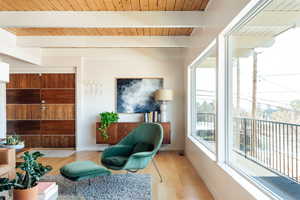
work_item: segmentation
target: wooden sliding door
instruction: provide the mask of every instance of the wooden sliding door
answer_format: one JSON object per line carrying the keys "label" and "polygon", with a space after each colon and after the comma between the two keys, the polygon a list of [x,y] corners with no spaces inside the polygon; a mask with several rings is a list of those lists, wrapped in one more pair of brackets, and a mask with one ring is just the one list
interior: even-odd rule
{"label": "wooden sliding door", "polygon": [[58,147],[62,148],[75,146],[75,74],[12,74],[10,77],[10,82],[7,86],[7,131],[8,135],[16,133],[16,134],[21,136],[25,141],[26,146],[31,147]]}

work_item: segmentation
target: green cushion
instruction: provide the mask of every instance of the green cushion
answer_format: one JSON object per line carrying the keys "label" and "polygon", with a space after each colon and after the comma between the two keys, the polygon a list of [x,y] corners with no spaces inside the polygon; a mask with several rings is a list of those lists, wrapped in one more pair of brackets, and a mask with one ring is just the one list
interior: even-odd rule
{"label": "green cushion", "polygon": [[132,154],[141,152],[152,151],[154,147],[153,145],[148,143],[140,142],[141,143],[137,143],[134,147],[132,153]]}
{"label": "green cushion", "polygon": [[73,178],[78,178],[92,176],[96,176],[109,175],[110,173],[110,171],[102,167],[101,167],[95,163],[90,161],[77,161],[66,165],[60,169],[61,174],[66,177]]}
{"label": "green cushion", "polygon": [[128,157],[122,156],[109,156],[111,157],[107,157],[102,160],[105,164],[116,166],[121,166],[125,165],[128,159]]}

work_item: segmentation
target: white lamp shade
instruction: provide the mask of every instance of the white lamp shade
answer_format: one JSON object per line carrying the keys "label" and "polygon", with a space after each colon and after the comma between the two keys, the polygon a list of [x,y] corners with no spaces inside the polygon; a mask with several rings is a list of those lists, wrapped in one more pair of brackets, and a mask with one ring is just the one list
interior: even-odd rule
{"label": "white lamp shade", "polygon": [[169,101],[173,100],[173,91],[170,89],[160,89],[156,91],[155,94],[155,100],[158,101]]}

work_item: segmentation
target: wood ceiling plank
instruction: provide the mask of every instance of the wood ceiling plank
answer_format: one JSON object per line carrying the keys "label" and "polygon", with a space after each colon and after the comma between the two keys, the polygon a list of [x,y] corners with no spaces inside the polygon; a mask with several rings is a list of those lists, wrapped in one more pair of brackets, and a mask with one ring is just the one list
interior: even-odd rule
{"label": "wood ceiling plank", "polygon": [[140,1],[141,0],[131,0],[131,6],[133,11],[140,11],[141,10]]}
{"label": "wood ceiling plank", "polygon": [[200,10],[201,4],[202,4],[202,0],[194,0],[192,6],[192,10]]}
{"label": "wood ceiling plank", "polygon": [[90,8],[89,7],[86,0],[77,0],[78,3],[83,11],[88,11],[92,9]]}
{"label": "wood ceiling plank", "polygon": [[149,1],[147,0],[140,0],[140,5],[141,3],[140,7],[141,5],[141,11],[149,11]]}
{"label": "wood ceiling plank", "polygon": [[104,0],[104,3],[108,11],[116,11],[117,10],[112,1],[113,0]]}
{"label": "wood ceiling plank", "polygon": [[129,11],[127,10],[131,11],[132,9],[132,7],[131,0],[122,0],[123,8],[125,11]]}
{"label": "wood ceiling plank", "polygon": [[67,1],[63,0],[65,1],[55,0],[53,1],[56,2],[62,5],[64,11],[65,10],[74,10],[74,9],[71,4]]}
{"label": "wood ceiling plank", "polygon": [[78,2],[76,1],[78,0],[66,0],[72,7],[74,10],[81,11],[82,10]]}
{"label": "wood ceiling plank", "polygon": [[196,1],[202,1],[200,0],[185,0],[184,5],[182,10],[187,11],[192,10],[193,2]]}
{"label": "wood ceiling plank", "polygon": [[174,28],[170,28],[168,34],[169,36],[176,35],[176,29]]}
{"label": "wood ceiling plank", "polygon": [[146,36],[150,36],[151,35],[150,30],[150,28],[144,28],[144,35]]}
{"label": "wood ceiling plank", "polygon": [[96,7],[96,9],[94,10],[101,11],[107,11],[108,10],[103,0],[93,0]]}
{"label": "wood ceiling plank", "polygon": [[112,0],[113,4],[116,9],[117,10],[124,11],[124,6],[123,8],[122,0]]}
{"label": "wood ceiling plank", "polygon": [[94,0],[86,0],[87,8],[88,6],[89,10],[93,11],[97,11],[97,6]]}
{"label": "wood ceiling plank", "polygon": [[158,10],[166,10],[166,8],[167,0],[158,0]]}
{"label": "wood ceiling plank", "polygon": [[205,10],[209,1],[210,0],[25,0],[0,0],[0,11],[129,11],[133,10],[137,11],[139,10],[143,11],[154,10],[174,10],[178,11],[183,10]]}
{"label": "wood ceiling plank", "polygon": [[175,10],[178,11],[184,10],[183,9],[183,8],[185,0],[176,0],[175,6]]}
{"label": "wood ceiling plank", "polygon": [[1,10],[9,11],[17,9],[9,2],[5,1],[4,1],[0,1],[0,7],[3,9]]}
{"label": "wood ceiling plank", "polygon": [[167,0],[166,9],[168,11],[174,11],[175,7],[175,5],[176,1],[174,0]]}
{"label": "wood ceiling plank", "polygon": [[149,0],[149,10],[158,10],[158,0]]}
{"label": "wood ceiling plank", "polygon": [[136,29],[138,36],[144,36],[144,29],[142,28],[138,28]]}
{"label": "wood ceiling plank", "polygon": [[169,29],[168,28],[164,28],[162,34],[164,36],[168,36],[169,34]]}
{"label": "wood ceiling plank", "polygon": [[178,29],[172,28],[7,28],[6,30],[18,36],[150,36],[148,35],[158,36],[162,35],[164,36],[171,35],[169,36],[176,35],[190,35],[193,29],[191,28],[176,28]]}
{"label": "wood ceiling plank", "polygon": [[202,0],[202,4],[201,5],[200,10],[203,10],[204,11],[207,7],[209,0]]}

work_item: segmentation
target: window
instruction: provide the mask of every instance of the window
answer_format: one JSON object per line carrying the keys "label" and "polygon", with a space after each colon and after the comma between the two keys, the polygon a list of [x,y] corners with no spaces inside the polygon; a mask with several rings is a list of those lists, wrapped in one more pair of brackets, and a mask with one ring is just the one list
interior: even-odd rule
{"label": "window", "polygon": [[228,164],[247,176],[253,181],[262,186],[267,190],[284,199],[300,199],[300,164],[299,159],[300,135],[300,91],[299,87],[300,71],[300,62],[299,58],[300,46],[300,30],[297,26],[300,18],[300,4],[295,1],[275,0],[270,3],[261,7],[262,9],[245,22],[234,28],[227,36],[227,54],[229,89],[229,111],[228,115],[229,125],[227,146],[228,150]]}
{"label": "window", "polygon": [[216,150],[216,65],[216,50],[215,43],[213,43],[212,47],[210,47],[207,53],[194,64],[192,65],[191,76],[191,82],[192,87],[191,91],[192,95],[192,113],[192,132],[191,136],[206,146],[210,151],[215,152]]}

